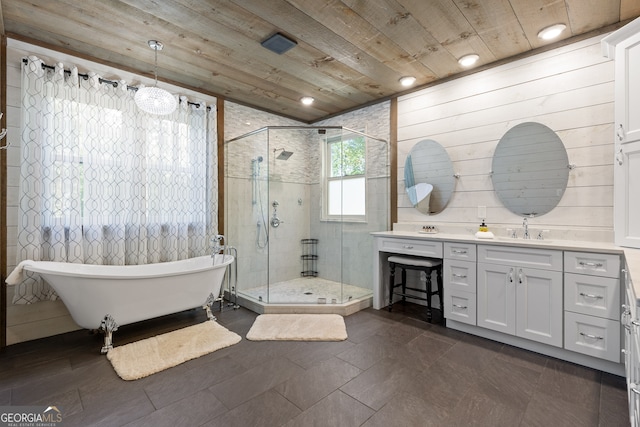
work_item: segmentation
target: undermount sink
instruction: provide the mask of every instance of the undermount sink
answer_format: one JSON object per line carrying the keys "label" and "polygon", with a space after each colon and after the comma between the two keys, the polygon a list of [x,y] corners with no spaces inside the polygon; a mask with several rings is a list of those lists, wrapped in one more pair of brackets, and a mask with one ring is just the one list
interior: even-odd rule
{"label": "undermount sink", "polygon": [[487,241],[495,240],[509,242],[517,243],[534,244],[546,244],[553,243],[553,240],[545,239],[540,239],[532,238],[530,239],[516,238],[504,236],[496,236],[492,239],[476,239],[479,240],[489,240]]}

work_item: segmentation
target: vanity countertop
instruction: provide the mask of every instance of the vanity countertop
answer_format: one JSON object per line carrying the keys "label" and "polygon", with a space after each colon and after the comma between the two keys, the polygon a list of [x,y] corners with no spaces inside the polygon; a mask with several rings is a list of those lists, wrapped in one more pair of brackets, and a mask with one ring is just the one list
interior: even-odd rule
{"label": "vanity countertop", "polygon": [[640,249],[628,248],[617,246],[612,243],[600,242],[557,240],[551,239],[547,240],[529,239],[502,237],[498,237],[491,239],[481,239],[471,235],[447,233],[423,233],[415,231],[386,231],[370,233],[376,237],[386,237],[422,240],[434,240],[492,245],[511,246],[552,249],[568,251],[580,251],[587,252],[608,253],[624,255],[628,266],[628,274],[634,284],[634,288],[635,294],[638,298],[638,305],[640,305]]}

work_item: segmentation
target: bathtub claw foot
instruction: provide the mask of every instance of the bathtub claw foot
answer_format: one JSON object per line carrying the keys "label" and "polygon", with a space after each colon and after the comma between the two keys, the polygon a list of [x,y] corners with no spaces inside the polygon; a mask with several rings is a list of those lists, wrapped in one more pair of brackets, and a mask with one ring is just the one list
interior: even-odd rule
{"label": "bathtub claw foot", "polygon": [[113,348],[112,341],[112,333],[118,330],[118,325],[115,321],[111,315],[106,315],[102,321],[99,329],[104,335],[104,344],[101,350],[101,354],[106,354],[109,350]]}
{"label": "bathtub claw foot", "polygon": [[216,300],[216,299],[212,292],[208,297],[203,306],[202,307],[206,312],[208,320],[213,320],[213,321],[217,320],[215,316],[213,315],[212,311],[212,307]]}

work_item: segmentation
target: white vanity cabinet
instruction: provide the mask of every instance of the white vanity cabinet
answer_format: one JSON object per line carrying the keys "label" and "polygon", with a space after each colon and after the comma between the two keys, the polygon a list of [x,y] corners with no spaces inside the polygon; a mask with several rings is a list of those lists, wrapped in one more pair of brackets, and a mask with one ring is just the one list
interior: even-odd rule
{"label": "white vanity cabinet", "polygon": [[476,245],[468,243],[444,242],[443,283],[443,300],[444,314],[445,318],[473,325],[476,325]]}
{"label": "white vanity cabinet", "polygon": [[621,341],[620,310],[621,305],[620,256],[612,254],[603,254],[566,251],[564,255],[565,270],[564,285],[565,332],[564,347],[569,350],[618,363],[621,361],[620,345]]}
{"label": "white vanity cabinet", "polygon": [[637,19],[602,39],[603,54],[610,59],[615,59],[615,126],[614,195],[614,228],[616,245],[640,248],[640,224],[637,220],[640,216],[640,200],[637,196],[640,192],[640,78],[640,19]]}
{"label": "white vanity cabinet", "polygon": [[[621,320],[637,334],[636,346],[638,352],[635,360],[640,362],[640,318],[627,316],[627,323],[621,309],[622,299],[621,262],[623,251],[609,244],[599,246],[590,244],[513,239],[489,241],[445,235],[425,236],[418,233],[400,232],[374,232],[374,308],[381,309],[388,304],[388,257],[396,253],[443,259],[443,309],[446,327],[618,375],[624,375],[620,346],[622,334]],[[640,264],[640,250],[628,249],[623,252],[634,254],[633,265]],[[636,389],[640,394],[640,364],[636,363],[637,383]]]}
{"label": "white vanity cabinet", "polygon": [[562,348],[563,316],[562,298],[563,294],[562,251],[520,247],[508,247],[488,245],[477,245],[477,326]]}
{"label": "white vanity cabinet", "polygon": [[628,272],[628,266],[624,267],[623,283],[625,284],[625,301],[621,315],[621,321],[623,329],[624,339],[624,348],[622,352],[625,365],[625,370],[628,394],[630,423],[632,427],[636,427],[640,426],[640,317],[639,319],[640,312],[637,305],[637,299],[631,278]]}
{"label": "white vanity cabinet", "polygon": [[615,241],[617,245],[631,247],[640,248],[640,212],[640,172],[640,139],[626,144],[616,143],[616,154],[614,162],[614,225]]}
{"label": "white vanity cabinet", "polygon": [[611,52],[614,56],[609,58],[615,59],[615,124],[616,140],[621,143],[626,143],[640,139],[640,82],[637,77],[640,73],[640,21],[631,24],[621,29],[622,31],[615,33],[605,39],[611,41]]}

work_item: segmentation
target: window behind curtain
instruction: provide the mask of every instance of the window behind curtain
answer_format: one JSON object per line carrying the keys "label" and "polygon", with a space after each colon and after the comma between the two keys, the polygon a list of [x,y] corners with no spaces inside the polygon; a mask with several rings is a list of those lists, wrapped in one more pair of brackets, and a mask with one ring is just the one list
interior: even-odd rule
{"label": "window behind curtain", "polygon": [[17,262],[26,259],[123,265],[169,261],[207,254],[210,236],[217,234],[217,184],[216,179],[217,157],[211,135],[215,135],[215,114],[210,114],[204,105],[188,104],[184,98],[174,113],[164,116],[149,115],[138,109],[125,81],[115,85],[101,83],[98,76],[90,73],[87,79],[80,79],[75,68],[66,73],[59,63],[54,70],[45,70],[39,58],[31,57],[23,64],[20,200]]}

